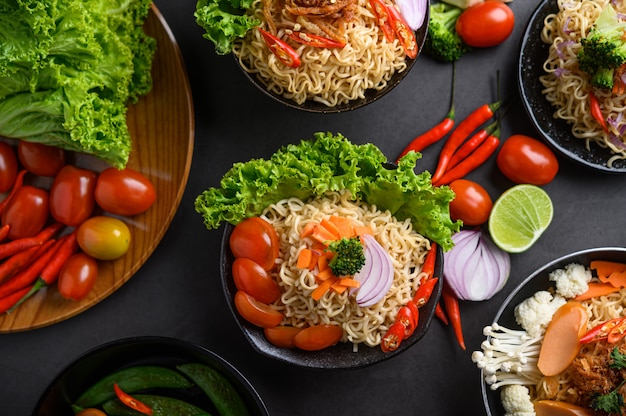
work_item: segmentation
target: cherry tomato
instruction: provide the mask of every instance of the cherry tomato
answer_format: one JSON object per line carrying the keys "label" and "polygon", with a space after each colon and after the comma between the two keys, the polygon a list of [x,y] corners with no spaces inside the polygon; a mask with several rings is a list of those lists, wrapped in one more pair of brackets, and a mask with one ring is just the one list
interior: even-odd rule
{"label": "cherry tomato", "polygon": [[274,345],[283,348],[295,348],[295,344],[294,339],[297,334],[302,330],[302,328],[290,326],[276,326],[269,328],[264,328],[264,334],[267,340]]}
{"label": "cherry tomato", "polygon": [[68,258],[59,273],[57,285],[61,295],[65,298],[77,301],[85,297],[95,285],[98,274],[98,263],[94,258],[84,253],[80,252],[74,254]]}
{"label": "cherry tomato", "polygon": [[108,416],[103,411],[95,408],[88,408],[82,410],[75,415],[76,416]]}
{"label": "cherry tomato", "polygon": [[283,318],[283,314],[280,312],[263,303],[258,301],[246,293],[240,290],[235,293],[234,300],[236,308],[240,315],[247,321],[255,325],[263,328],[274,327],[280,324]]}
{"label": "cherry tomato", "polygon": [[45,190],[28,185],[24,185],[18,189],[14,195],[10,200],[2,214],[2,224],[9,224],[9,232],[7,237],[12,240],[36,235],[45,225],[49,217],[49,194]]}
{"label": "cherry tomato", "polygon": [[252,296],[257,300],[264,303],[271,303],[277,300],[281,296],[281,291],[275,280],[273,280],[269,273],[253,260],[243,257],[235,259],[232,266],[233,280],[238,290],[241,290]]}
{"label": "cherry tomato", "polygon": [[55,177],[50,190],[50,210],[54,219],[68,226],[77,226],[90,217],[95,206],[95,201],[94,194],[97,178],[97,174],[91,170],[78,168],[71,165],[65,165],[58,173]]}
{"label": "cherry tomato", "polygon": [[462,220],[464,225],[473,226],[484,224],[488,219],[492,208],[493,202],[490,196],[482,186],[475,182],[465,179],[459,179],[451,182],[449,186],[456,196],[450,203],[450,215],[453,220]]}
{"label": "cherry tomato", "polygon": [[7,192],[12,186],[16,180],[18,169],[18,163],[14,148],[6,142],[0,142],[0,193]]}
{"label": "cherry tomato", "polygon": [[536,139],[523,135],[513,135],[504,141],[502,146],[496,158],[496,162],[498,167],[503,174],[512,181],[516,183],[525,183],[537,185],[544,185],[552,181],[558,172],[559,166],[558,159],[549,147],[540,141]]}
{"label": "cherry tomato", "polygon": [[498,0],[488,0],[469,7],[463,11],[457,20],[455,27],[463,42],[472,47],[490,47],[495,46],[505,41],[511,34],[514,28],[515,19],[514,14],[510,7]]}
{"label": "cherry tomato", "polygon": [[66,162],[66,151],[60,148],[39,143],[29,142],[21,139],[18,143],[18,156],[21,163],[29,172],[39,176],[46,176],[51,177],[56,175]]}
{"label": "cherry tomato", "polygon": [[342,328],[338,325],[324,324],[320,324],[304,328],[294,337],[294,344],[297,348],[309,351],[318,351],[334,345],[341,340],[343,332]]}
{"label": "cherry tomato", "polygon": [[149,209],[155,201],[156,197],[156,193],[153,185],[149,179],[141,173],[135,170],[128,168],[120,170],[112,167],[104,170],[98,175],[95,190],[95,198],[96,202],[103,210],[116,215],[127,216],[131,216],[139,214]]}
{"label": "cherry tomato", "polygon": [[127,225],[121,220],[116,218],[105,216],[94,216],[83,222],[77,229],[77,241],[81,249],[87,254],[99,260],[113,260],[119,258],[127,252],[130,244],[130,231]]}
{"label": "cherry tomato", "polygon": [[266,270],[271,270],[274,266],[279,253],[279,245],[278,236],[271,224],[259,217],[251,217],[241,222],[234,227],[229,240],[230,247],[232,252],[235,257],[245,257],[253,260]]}

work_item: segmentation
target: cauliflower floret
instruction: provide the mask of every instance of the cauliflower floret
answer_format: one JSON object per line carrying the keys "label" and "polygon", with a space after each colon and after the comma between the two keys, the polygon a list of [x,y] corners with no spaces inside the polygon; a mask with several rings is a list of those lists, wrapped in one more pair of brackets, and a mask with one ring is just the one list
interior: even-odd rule
{"label": "cauliflower floret", "polygon": [[530,397],[530,393],[528,388],[522,385],[512,384],[514,385],[508,385],[502,388],[500,396],[502,404],[506,413],[505,416],[532,416],[536,415],[533,404]]}
{"label": "cauliflower floret", "polygon": [[554,314],[559,307],[566,303],[566,299],[558,293],[553,296],[549,291],[538,291],[533,296],[528,298],[516,306],[514,312],[516,321],[522,328],[526,330],[531,337],[535,337],[541,335],[545,330],[547,326],[550,322]]}
{"label": "cauliflower floret", "polygon": [[588,287],[588,284],[592,277],[591,271],[581,264],[571,263],[566,266],[562,269],[557,269],[550,273],[549,278],[550,280],[555,282],[556,290],[557,293],[567,298],[572,298],[587,291]]}

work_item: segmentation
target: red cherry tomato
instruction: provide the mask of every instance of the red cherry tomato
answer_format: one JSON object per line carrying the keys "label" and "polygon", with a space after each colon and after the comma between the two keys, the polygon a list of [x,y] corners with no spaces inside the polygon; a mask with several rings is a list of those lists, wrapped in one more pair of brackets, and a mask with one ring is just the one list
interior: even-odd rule
{"label": "red cherry tomato", "polygon": [[267,340],[272,344],[281,348],[295,348],[294,338],[302,329],[302,328],[290,326],[277,326],[273,327],[264,329],[264,334]]}
{"label": "red cherry tomato", "polygon": [[54,219],[68,226],[77,226],[90,217],[95,206],[95,201],[94,194],[97,177],[96,173],[87,169],[81,169],[71,165],[65,165],[58,173],[55,177],[50,190],[50,207],[51,213]]}
{"label": "red cherry tomato", "polygon": [[13,147],[5,142],[0,142],[0,193],[7,192],[13,185],[17,176],[18,168],[17,156]]}
{"label": "red cherry tomato", "polygon": [[36,235],[45,225],[49,217],[49,194],[45,190],[28,185],[24,185],[18,189],[14,195],[10,200],[2,214],[2,224],[9,224],[9,229],[8,238],[12,240]]}
{"label": "red cherry tomato", "polygon": [[96,202],[103,210],[116,215],[127,216],[131,216],[139,214],[148,210],[156,200],[156,193],[153,185],[149,179],[141,173],[135,170],[128,168],[119,170],[111,167],[104,170],[98,175],[95,190],[95,198]]}
{"label": "red cherry tomato", "polygon": [[551,182],[557,174],[559,167],[558,159],[549,147],[540,141],[536,139],[523,135],[514,135],[505,140],[496,158],[496,162],[498,167],[503,174],[512,181],[516,183],[527,183],[541,186]]}
{"label": "red cherry tomato", "polygon": [[263,328],[272,327],[279,325],[283,318],[283,314],[280,312],[263,303],[258,301],[251,296],[240,290],[235,293],[234,302],[237,310],[244,319],[252,324]]}
{"label": "red cherry tomato", "polygon": [[464,225],[473,226],[484,224],[488,219],[493,205],[493,201],[487,191],[479,184],[470,180],[464,179],[459,179],[450,183],[451,190],[455,192],[455,197],[450,203],[450,217],[454,220],[462,220]]}
{"label": "red cherry tomato", "polygon": [[229,240],[230,247],[232,252],[235,257],[245,257],[253,260],[266,270],[272,270],[279,253],[279,245],[278,236],[271,224],[259,217],[251,217],[236,225],[233,230]]}
{"label": "red cherry tomato", "polygon": [[309,351],[316,351],[324,349],[334,345],[341,340],[343,332],[342,328],[338,325],[320,324],[304,328],[294,337],[294,344],[297,348]]}
{"label": "red cherry tomato", "polygon": [[253,260],[243,257],[235,259],[232,266],[233,280],[238,290],[241,290],[252,296],[257,300],[264,303],[271,303],[277,300],[281,296],[281,291],[275,280],[273,280],[269,273]]}
{"label": "red cherry tomato", "polygon": [[65,298],[77,301],[85,297],[91,290],[94,286],[96,282],[98,274],[98,263],[94,258],[84,253],[79,252],[70,256],[60,270],[57,284],[60,294]]}
{"label": "red cherry tomato", "polygon": [[488,0],[472,6],[464,10],[457,20],[455,27],[463,42],[472,47],[490,47],[498,45],[506,40],[511,34],[514,28],[515,19],[514,14],[510,7],[498,0]]}
{"label": "red cherry tomato", "polygon": [[66,151],[57,147],[45,145],[40,143],[30,142],[21,139],[18,143],[18,156],[21,163],[29,172],[39,176],[46,176],[51,177],[56,175],[66,162]]}
{"label": "red cherry tomato", "polygon": [[75,416],[108,416],[104,412],[98,409],[94,408],[86,408],[88,409],[84,409],[77,413],[76,414]]}

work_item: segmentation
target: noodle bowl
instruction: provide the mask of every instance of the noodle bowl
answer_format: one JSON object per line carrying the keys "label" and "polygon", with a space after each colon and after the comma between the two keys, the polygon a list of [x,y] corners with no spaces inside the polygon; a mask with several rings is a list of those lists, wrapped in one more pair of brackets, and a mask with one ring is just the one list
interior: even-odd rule
{"label": "noodle bowl", "polygon": [[[356,0],[346,13],[349,17],[333,20],[331,26],[328,22],[314,23],[301,16],[295,16],[278,6],[272,8],[272,20],[268,21],[264,7],[266,0],[255,0],[250,10],[261,23],[260,28],[271,32],[274,27],[279,38],[286,39],[286,33],[291,30],[300,30],[331,38],[321,28],[346,42],[344,48],[318,48],[302,44],[290,43],[301,58],[301,65],[295,68],[284,66],[269,49],[258,30],[250,30],[243,39],[236,42],[233,51],[240,66],[254,82],[262,84],[262,88],[270,95],[281,100],[294,103],[297,107],[311,110],[320,109],[324,112],[345,110],[350,103],[365,101],[373,94],[377,97],[397,84],[415,60],[406,58],[402,47],[396,38],[391,43],[386,40],[365,0]],[[426,29],[425,24],[418,34],[418,47],[422,47]]]}
{"label": "noodle bowl", "polygon": [[[286,199],[268,207],[263,215],[275,228],[280,238],[280,256],[275,276],[283,292],[281,299],[274,303],[274,307],[284,313],[285,317],[283,324],[301,327],[318,324],[333,324],[342,326],[344,334],[342,341],[370,346],[379,345],[382,337],[394,320],[399,308],[412,299],[421,277],[421,265],[430,246],[430,241],[413,231],[410,220],[398,221],[388,212],[382,212],[375,207],[352,201],[349,192],[329,193],[326,197],[307,202],[294,198]],[[333,215],[338,215],[350,218],[357,223],[370,226],[376,239],[390,254],[393,260],[394,278],[390,290],[379,303],[370,307],[359,307],[347,291],[340,294],[329,291],[318,301],[312,300],[311,293],[317,286],[314,274],[307,269],[296,268],[298,254],[306,245],[299,233],[308,222],[316,222]]]}

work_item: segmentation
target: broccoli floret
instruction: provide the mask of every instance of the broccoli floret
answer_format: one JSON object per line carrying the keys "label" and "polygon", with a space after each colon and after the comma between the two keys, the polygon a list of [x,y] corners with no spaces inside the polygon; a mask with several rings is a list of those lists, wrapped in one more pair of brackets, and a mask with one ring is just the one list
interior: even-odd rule
{"label": "broccoli floret", "polygon": [[602,89],[612,89],[614,82],[614,70],[624,64],[626,64],[626,22],[620,21],[614,8],[609,4],[601,13],[589,32],[586,38],[581,39],[581,49],[578,53],[577,57],[580,69],[585,72],[591,75],[591,83],[594,87]]}
{"label": "broccoli floret", "polygon": [[359,237],[353,237],[351,238],[343,238],[330,243],[327,250],[334,252],[334,255],[329,262],[329,266],[335,276],[353,275],[360,271],[365,263],[365,256],[363,246]]}
{"label": "broccoli floret", "polygon": [[436,3],[430,6],[430,11],[429,26],[423,49],[424,53],[433,58],[443,62],[454,62],[471,49],[471,48],[464,43],[456,31],[455,24],[463,9],[444,3]]}

